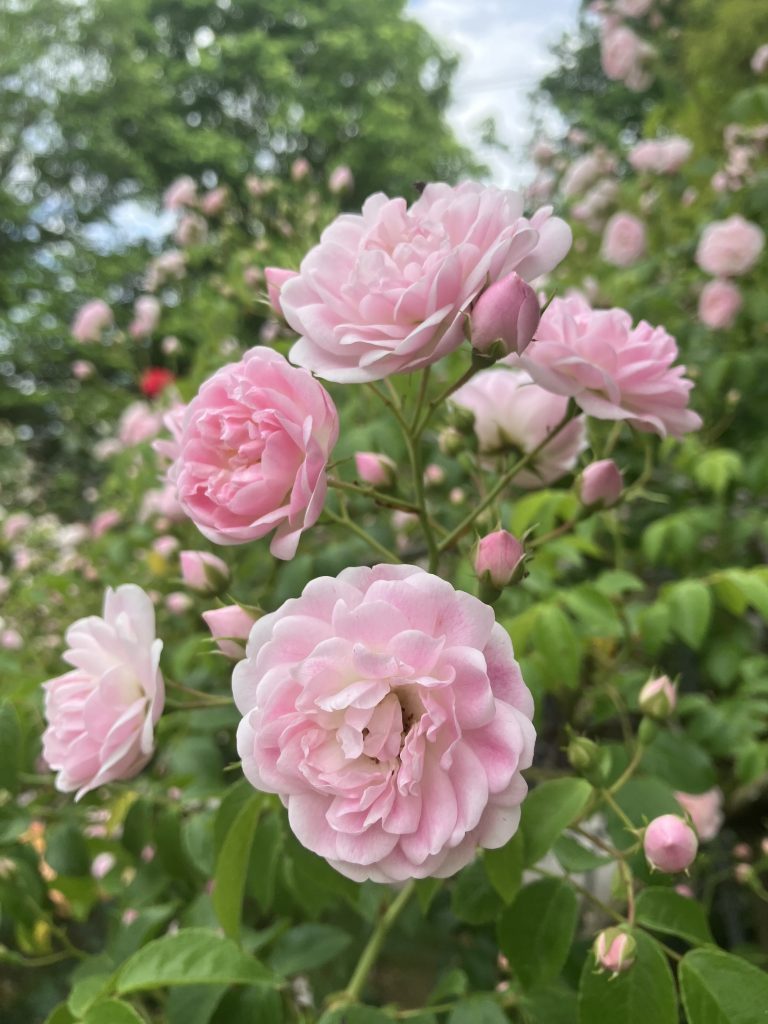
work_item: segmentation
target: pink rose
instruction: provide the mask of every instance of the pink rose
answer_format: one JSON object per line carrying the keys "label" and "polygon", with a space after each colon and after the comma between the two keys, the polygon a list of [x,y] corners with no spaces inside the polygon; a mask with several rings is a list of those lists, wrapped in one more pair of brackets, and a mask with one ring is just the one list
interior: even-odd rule
{"label": "pink rose", "polygon": [[304,179],[309,174],[311,167],[307,159],[303,157],[299,157],[292,162],[290,170],[291,177],[294,182],[298,182]]}
{"label": "pink rose", "polygon": [[44,684],[47,727],[43,737],[43,757],[51,769],[58,772],[55,788],[64,792],[77,790],[76,799],[100,785],[134,776],[148,763],[153,751],[153,728],[163,710],[164,686],[158,663],[163,642],[155,638],[155,616],[151,600],[139,586],[128,584],[106,591],[103,617],[91,616],[76,621],[66,632],[68,648],[63,657],[74,669]]}
{"label": "pink rose", "polygon": [[197,204],[197,187],[195,181],[187,174],[174,180],[166,190],[163,196],[163,205],[166,210],[176,210]]}
{"label": "pink rose", "polygon": [[763,74],[768,68],[768,43],[764,43],[756,50],[751,59],[750,64],[751,68],[755,74]]}
{"label": "pink rose", "polygon": [[139,297],[134,304],[134,317],[128,328],[129,334],[136,339],[147,337],[153,333],[159,322],[162,308],[158,299],[152,295],[145,295]]}
{"label": "pink rose", "polygon": [[205,593],[215,592],[223,588],[229,580],[230,573],[227,564],[219,557],[209,552],[189,550],[182,550],[179,555],[182,578],[185,584],[192,589]]}
{"label": "pink rose", "polygon": [[712,222],[704,229],[696,251],[696,262],[701,269],[712,276],[737,276],[747,273],[756,263],[764,247],[765,235],[760,227],[737,214],[730,217],[725,220]]}
{"label": "pink rose", "polygon": [[621,496],[623,488],[623,477],[615,462],[610,459],[594,461],[586,466],[581,476],[579,496],[583,504],[587,507],[609,508],[615,505]]}
{"label": "pink rose", "polygon": [[218,215],[224,208],[228,199],[228,189],[224,186],[220,186],[206,193],[203,197],[200,204],[201,209],[204,215],[210,217]]}
{"label": "pink rose", "polygon": [[397,477],[397,465],[390,457],[381,453],[360,451],[355,453],[354,457],[356,473],[359,479],[370,486],[377,488],[388,488],[393,486]]}
{"label": "pink rose", "polygon": [[225,366],[203,384],[197,396],[188,405],[179,442],[179,455],[169,472],[169,479],[175,482],[182,507],[204,536],[216,543],[231,545],[257,539],[276,529],[270,549],[277,558],[292,559],[302,531],[317,522],[326,494],[326,464],[338,436],[338,418],[335,406],[324,388],[306,371],[291,366],[274,350],[258,347],[247,351],[240,362]]}
{"label": "pink rose", "polygon": [[474,568],[479,581],[488,583],[500,590],[509,584],[521,580],[525,574],[525,564],[526,556],[524,546],[514,535],[503,529],[499,529],[481,538],[476,545],[474,553]]}
{"label": "pink rose", "polygon": [[731,327],[742,305],[742,296],[738,287],[727,280],[716,279],[707,283],[700,293],[698,307],[698,315],[701,322],[711,329],[726,329]]}
{"label": "pink rose", "polygon": [[681,136],[671,136],[664,139],[644,140],[636,144],[629,153],[629,162],[636,171],[647,171],[660,174],[671,174],[677,172],[690,157],[693,149],[692,143],[687,139]]}
{"label": "pink rose", "polygon": [[624,212],[615,213],[608,221],[603,234],[601,252],[604,260],[618,267],[628,267],[637,262],[644,254],[646,247],[646,237],[645,226],[639,218]]}
{"label": "pink rose", "polygon": [[169,279],[180,280],[186,275],[186,255],[178,249],[172,249],[160,254],[150,262],[145,279],[145,286],[148,292],[153,292],[166,283]]}
{"label": "pink rose", "polygon": [[274,267],[268,267],[264,269],[264,274],[267,284],[269,302],[277,315],[283,317],[283,312],[280,303],[280,295],[283,285],[288,281],[298,276],[296,272],[286,269]]}
{"label": "pink rose", "polygon": [[92,538],[98,539],[122,521],[122,514],[115,508],[105,510],[96,515],[93,520],[90,527]]}
{"label": "pink rose", "polygon": [[641,61],[643,54],[643,43],[639,36],[631,29],[624,25],[611,20],[606,23],[601,34],[601,61],[603,70],[607,78],[616,81],[622,81],[626,79]]}
{"label": "pink rose", "polygon": [[629,934],[616,926],[600,932],[593,945],[593,952],[599,971],[609,971],[613,977],[630,969],[634,964],[636,957],[636,940]]}
{"label": "pink rose", "polygon": [[622,309],[594,310],[580,297],[574,295],[563,299],[554,299],[542,316],[536,339],[517,361],[539,385],[559,395],[570,395],[588,415],[607,420],[627,420],[636,430],[678,436],[701,427],[700,416],[688,409],[689,393],[694,384],[684,376],[685,366],[671,366],[679,354],[674,338],[661,327],[653,327],[643,320],[633,328],[630,315]]}
{"label": "pink rose", "polygon": [[666,873],[676,873],[686,870],[694,860],[698,849],[698,840],[692,828],[679,816],[672,814],[666,814],[653,819],[645,830],[643,838],[643,847],[646,858],[651,868]]}
{"label": "pink rose", "polygon": [[576,158],[566,171],[562,180],[561,187],[564,195],[569,198],[582,193],[610,168],[610,161],[604,150],[597,149]]}
{"label": "pink rose", "polygon": [[95,371],[94,364],[86,360],[76,360],[71,364],[71,368],[73,375],[77,380],[82,381],[89,379]]}
{"label": "pink rose", "polygon": [[328,181],[328,188],[331,193],[338,194],[344,191],[351,189],[354,183],[354,178],[349,167],[345,165],[340,165],[333,170],[330,175]]}
{"label": "pink rose", "polygon": [[540,306],[536,292],[517,273],[513,272],[483,291],[473,308],[470,319],[471,344],[478,352],[489,353],[495,349],[497,354],[522,353],[533,338],[540,318]]}
{"label": "pink rose", "polygon": [[520,772],[531,764],[535,734],[531,723],[534,704],[515,660],[509,636],[485,604],[413,565],[380,565],[373,568],[347,568],[336,578],[317,578],[295,599],[256,622],[251,631],[245,658],[233,671],[233,692],[243,717],[238,730],[238,749],[246,776],[257,789],[278,794],[288,808],[289,822],[299,841],[352,879],[385,882],[453,874],[470,861],[478,847],[499,848],[516,832],[526,787]]}
{"label": "pink rose", "polygon": [[99,341],[104,330],[113,325],[113,314],[111,309],[103,300],[95,299],[87,302],[77,311],[71,328],[72,334],[76,341],[83,342],[94,342]]}
{"label": "pink rose", "polygon": [[617,0],[615,10],[626,17],[637,18],[641,17],[648,13],[653,6],[654,0]]}
{"label": "pink rose", "polygon": [[255,620],[254,616],[239,605],[235,604],[203,612],[202,617],[208,627],[220,650],[225,655],[240,661],[245,655],[245,645],[236,641],[247,640]]}
{"label": "pink rose", "polygon": [[303,259],[298,276],[283,284],[279,299],[287,322],[302,335],[292,348],[289,358],[326,379],[343,382],[366,382],[428,366],[459,346],[463,342],[466,310],[485,287],[514,271],[527,281],[555,267],[569,249],[572,235],[566,223],[551,216],[551,208],[542,208],[529,220],[522,216],[523,200],[517,193],[466,181],[455,188],[439,182],[427,185],[420,198],[409,207],[403,198],[391,199],[379,192],[366,200],[361,215],[342,214],[324,231],[320,243]]}
{"label": "pink rose", "polygon": [[700,839],[705,842],[711,840],[718,834],[724,819],[722,808],[723,800],[723,794],[719,787],[715,787],[701,794],[691,794],[677,791],[674,795],[677,801],[691,819]]}
{"label": "pink rose", "polygon": [[144,442],[157,435],[162,425],[162,415],[151,408],[146,402],[137,401],[126,406],[121,415],[118,426],[118,437],[123,446],[130,447]]}
{"label": "pink rose", "polygon": [[[538,387],[527,373],[502,367],[494,367],[477,374],[451,396],[451,401],[475,414],[474,427],[481,453],[494,454],[513,448],[523,453],[533,451],[560,423],[566,414],[568,399]],[[585,424],[580,417],[570,423],[548,444],[539,452],[531,466],[516,475],[514,485],[528,489],[537,488],[554,482],[573,469],[580,453],[586,447]]]}
{"label": "pink rose", "polygon": [[188,213],[182,217],[174,233],[173,237],[176,244],[184,248],[202,243],[206,239],[208,231],[208,226],[206,221],[199,215],[192,213]]}

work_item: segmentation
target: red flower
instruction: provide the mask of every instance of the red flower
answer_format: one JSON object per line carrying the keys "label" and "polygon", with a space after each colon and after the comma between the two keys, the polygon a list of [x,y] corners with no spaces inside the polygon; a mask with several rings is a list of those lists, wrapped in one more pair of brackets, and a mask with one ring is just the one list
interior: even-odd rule
{"label": "red flower", "polygon": [[142,373],[140,380],[140,389],[144,395],[152,399],[158,395],[176,379],[173,374],[169,369],[158,367],[151,367]]}

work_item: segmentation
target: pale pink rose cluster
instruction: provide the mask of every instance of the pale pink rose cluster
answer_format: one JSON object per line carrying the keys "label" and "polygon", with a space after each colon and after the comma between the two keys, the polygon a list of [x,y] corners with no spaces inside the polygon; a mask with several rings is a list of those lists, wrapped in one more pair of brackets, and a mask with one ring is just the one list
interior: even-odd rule
{"label": "pale pink rose cluster", "polygon": [[681,136],[671,136],[660,139],[644,140],[636,144],[629,153],[629,162],[636,171],[645,171],[658,174],[674,174],[688,161],[693,151],[693,145],[689,140]]}
{"label": "pale pink rose cluster", "polygon": [[152,295],[142,295],[134,302],[134,316],[128,327],[128,332],[135,340],[147,337],[155,331],[160,319],[162,308],[158,299]]}
{"label": "pale pink rose cluster", "polygon": [[438,182],[427,185],[419,199],[409,207],[404,199],[375,194],[366,201],[361,214],[342,214],[323,233],[320,243],[303,259],[299,272],[280,285],[278,301],[287,322],[301,335],[289,354],[292,361],[325,379],[342,382],[365,382],[426,367],[462,344],[467,311],[485,287],[515,271],[526,281],[556,267],[571,246],[570,228],[544,207],[529,220],[522,215],[523,201],[518,193],[467,182],[455,187]]}
{"label": "pale pink rose cluster", "polygon": [[177,455],[168,476],[176,487],[180,505],[202,533],[215,543],[230,545],[258,539],[275,529],[270,549],[276,557],[288,559],[294,556],[302,531],[318,520],[326,493],[326,464],[338,436],[338,416],[328,393],[307,371],[290,366],[276,351],[260,347],[249,350],[238,363],[226,365],[203,384],[197,396],[188,404],[177,440],[173,442]]}
{"label": "pale pink rose cluster", "polygon": [[614,81],[620,81],[632,91],[639,92],[647,90],[654,81],[647,67],[648,62],[655,56],[655,50],[633,30],[613,16],[604,18],[600,39],[602,67],[606,77]]}
{"label": "pale pink rose cluster", "polygon": [[104,331],[111,327],[114,319],[112,310],[107,303],[99,299],[93,299],[85,303],[77,312],[72,324],[71,331],[75,340],[83,343],[100,341]]}
{"label": "pale pink rose cluster", "polygon": [[628,421],[635,429],[677,436],[700,428],[700,417],[688,408],[689,393],[694,384],[685,377],[685,366],[672,366],[679,353],[675,341],[662,327],[654,327],[643,321],[633,327],[631,316],[622,309],[593,310],[583,298],[574,295],[563,299],[554,299],[543,313],[536,337],[524,354],[514,361],[526,369],[537,384],[556,394],[572,397],[585,413],[599,419]]}
{"label": "pale pink rose cluster", "polygon": [[530,466],[515,476],[514,485],[527,489],[535,489],[555,482],[574,468],[579,455],[586,447],[586,430],[583,416],[575,418],[548,443],[544,444],[546,438],[560,425],[566,414],[569,399],[535,385],[528,373],[504,367],[496,367],[479,372],[453,394],[451,401],[474,414],[474,428],[481,455],[503,454],[511,449],[525,455],[541,447]]}
{"label": "pale pink rose cluster", "polygon": [[561,183],[561,189],[564,195],[569,198],[582,194],[586,189],[604,175],[613,173],[617,167],[616,159],[603,147],[597,147],[578,157],[569,165],[564,174]]}
{"label": "pale pink rose cluster", "polygon": [[180,280],[186,275],[186,255],[178,249],[171,249],[162,253],[151,261],[147,270],[145,281],[145,286],[148,292],[153,292],[171,280]]}
{"label": "pale pink rose cluster", "polygon": [[740,276],[746,274],[756,265],[765,245],[765,234],[759,226],[736,214],[724,220],[713,222],[706,226],[700,238],[696,252],[696,262],[702,270],[716,277]]}
{"label": "pale pink rose cluster", "polygon": [[723,279],[713,279],[704,286],[699,296],[698,309],[699,319],[708,327],[714,330],[726,329],[732,326],[741,308],[743,301],[740,289],[730,281]]}
{"label": "pale pink rose cluster", "polygon": [[77,791],[76,800],[99,785],[134,776],[148,763],[153,751],[153,730],[164,705],[164,682],[158,665],[163,642],[156,638],[153,603],[142,589],[129,583],[106,592],[102,617],[90,616],[76,621],[66,632],[68,648],[63,657],[73,668],[68,672],[44,684],[47,727],[43,737],[43,757],[52,770],[57,771],[56,786],[61,792]]}
{"label": "pale pink rose cluster", "polygon": [[602,240],[601,253],[605,261],[615,266],[622,268],[632,266],[641,259],[646,250],[646,230],[643,221],[632,214],[625,212],[618,212],[611,217],[606,224]]}
{"label": "pale pink rose cluster", "polygon": [[251,629],[245,659],[234,668],[233,692],[243,718],[238,729],[238,749],[247,779],[259,790],[278,794],[286,805],[292,829],[300,841],[352,879],[391,882],[420,877],[452,875],[472,859],[478,847],[502,847],[517,830],[526,785],[519,772],[531,764],[534,740],[532,697],[522,679],[507,632],[496,622],[491,608],[414,565],[380,565],[373,568],[347,568],[336,578],[318,578],[307,585],[301,596],[257,621]]}

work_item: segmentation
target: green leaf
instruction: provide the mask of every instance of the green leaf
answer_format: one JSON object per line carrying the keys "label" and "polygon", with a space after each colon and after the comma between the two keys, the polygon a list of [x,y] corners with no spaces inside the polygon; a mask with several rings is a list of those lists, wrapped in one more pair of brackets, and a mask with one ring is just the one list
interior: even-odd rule
{"label": "green leaf", "polygon": [[624,629],[616,608],[610,599],[593,586],[583,585],[575,589],[564,591],[563,600],[582,628],[584,633],[590,637],[605,637],[618,638],[624,636]]}
{"label": "green leaf", "polygon": [[216,863],[215,876],[215,886],[212,898],[217,917],[226,935],[232,938],[239,938],[242,907],[249,859],[258,818],[262,804],[260,796],[254,793],[252,797],[242,805],[220,848]]}
{"label": "green leaf", "polygon": [[571,836],[562,836],[554,843],[553,852],[564,869],[570,873],[580,873],[594,870],[612,861],[611,857],[607,855],[599,855],[583,845]]}
{"label": "green leaf", "polygon": [[330,925],[309,923],[297,926],[284,933],[276,942],[272,951],[269,962],[276,972],[287,976],[319,967],[331,961],[351,944],[351,936],[339,928]]}
{"label": "green leaf", "polygon": [[459,873],[452,888],[451,897],[452,909],[457,919],[476,925],[492,921],[497,917],[500,907],[499,896],[492,886],[480,859],[478,857]]}
{"label": "green leaf", "polygon": [[559,689],[564,687],[573,688],[578,685],[580,673],[582,652],[581,643],[568,616],[556,604],[543,604],[539,607],[532,631],[531,637],[533,649],[546,653],[545,669],[549,685],[554,689]]}
{"label": "green leaf", "polygon": [[77,981],[73,986],[68,999],[68,1007],[75,1016],[79,1018],[96,1002],[99,997],[106,994],[112,978],[112,973],[106,973],[99,971]]}
{"label": "green leaf", "polygon": [[739,958],[720,950],[712,949],[699,949],[687,953],[680,965],[679,974],[683,1003],[689,1024],[757,1024],[768,1021],[768,974]]}
{"label": "green leaf", "polygon": [[279,992],[273,989],[251,987],[246,989],[240,988],[231,989],[220,1002],[211,1020],[211,1024],[283,1024],[284,1018],[283,1001]]}
{"label": "green leaf", "polygon": [[172,988],[169,994],[165,1009],[167,1016],[167,1024],[208,1024],[227,991],[227,987],[223,985],[189,985],[191,986]]}
{"label": "green leaf", "polygon": [[254,797],[254,789],[246,779],[242,778],[227,789],[216,815],[214,826],[214,840],[216,852],[218,853],[242,807]]}
{"label": "green leaf", "polygon": [[91,862],[83,832],[78,826],[71,822],[65,822],[53,827],[47,835],[46,860],[51,867],[59,874],[67,876],[80,876],[89,874]]}
{"label": "green leaf", "polygon": [[674,632],[690,647],[694,650],[700,649],[708,631],[712,613],[712,598],[708,587],[699,580],[683,580],[668,587],[665,594],[665,599],[671,611],[671,625]]}
{"label": "green leaf", "polygon": [[542,858],[560,835],[584,809],[592,793],[592,788],[586,780],[573,778],[563,778],[544,782],[536,786],[523,804],[521,824],[524,846],[524,866],[532,865]]}
{"label": "green leaf", "polygon": [[743,475],[744,465],[741,456],[735,451],[731,449],[712,449],[702,454],[697,460],[693,469],[693,474],[696,481],[702,488],[712,491],[719,497],[723,495],[732,481],[737,480]]}
{"label": "green leaf", "polygon": [[559,984],[550,985],[540,991],[527,995],[522,1002],[525,1024],[574,1024],[577,1018],[577,993],[561,981]]}
{"label": "green leaf", "polygon": [[124,964],[117,977],[116,990],[120,995],[134,991],[180,985],[223,984],[271,984],[274,980],[273,975],[261,964],[241,951],[232,940],[221,937],[210,929],[195,928],[182,930],[176,934],[156,939],[143,947]]}
{"label": "green leaf", "polygon": [[277,813],[269,813],[259,818],[255,839],[252,847],[249,868],[247,876],[247,892],[257,900],[262,910],[266,912],[271,908],[274,896],[276,876],[283,844],[283,826],[281,818]]}
{"label": "green leaf", "polygon": [[76,1018],[73,1016],[66,1003],[61,1003],[51,1011],[43,1024],[75,1024]]}
{"label": "green leaf", "polygon": [[718,779],[710,755],[685,735],[662,729],[644,752],[641,764],[643,771],[660,777],[675,790],[692,793],[703,793],[715,786]]}
{"label": "green leaf", "polygon": [[508,1019],[498,1002],[489,996],[479,995],[461,1002],[453,1008],[448,1019],[448,1024],[509,1024]]}
{"label": "green leaf", "polygon": [[376,1008],[358,1005],[351,1005],[330,1010],[323,1014],[317,1024],[392,1024],[392,1018]]}
{"label": "green leaf", "polygon": [[661,887],[650,887],[641,891],[636,900],[636,921],[655,931],[680,937],[695,945],[706,944],[714,942],[703,906],[694,900],[681,895],[671,888]]}
{"label": "green leaf", "polygon": [[1,701],[0,706],[0,790],[4,789],[15,794],[18,788],[18,776],[21,766],[21,735],[18,715],[13,705],[8,701]]}
{"label": "green leaf", "polygon": [[579,993],[579,1024],[668,1024],[678,1024],[678,1010],[673,977],[665,956],[653,939],[638,929],[632,932],[637,944],[637,959],[629,969],[613,978],[607,972],[597,973],[593,954],[588,954],[582,971]]}
{"label": "green leaf", "polygon": [[119,1000],[111,999],[96,1004],[89,1010],[83,1020],[82,1024],[145,1024],[144,1020],[129,1004]]}
{"label": "green leaf", "polygon": [[520,831],[513,838],[502,847],[484,851],[482,858],[485,871],[493,887],[506,903],[511,902],[520,887],[522,878],[523,858],[523,841]]}
{"label": "green leaf", "polygon": [[572,888],[561,879],[547,878],[532,883],[521,890],[512,903],[503,913],[498,925],[498,939],[500,947],[525,988],[531,989],[553,980],[559,975],[568,957],[578,917],[578,901]]}

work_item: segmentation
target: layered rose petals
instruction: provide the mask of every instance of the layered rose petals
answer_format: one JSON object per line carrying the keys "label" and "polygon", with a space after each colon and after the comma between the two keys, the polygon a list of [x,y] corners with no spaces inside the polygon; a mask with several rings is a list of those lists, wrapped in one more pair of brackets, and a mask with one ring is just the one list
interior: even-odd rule
{"label": "layered rose petals", "polygon": [[153,751],[153,728],[164,708],[164,685],[158,662],[163,643],[155,637],[155,616],[151,600],[140,587],[130,584],[106,591],[103,617],[92,616],[78,620],[66,632],[69,648],[62,657],[74,668],[45,684],[45,714],[48,725],[43,737],[43,758],[57,774],[56,787],[63,792],[77,791],[76,798],[105,783],[134,776],[148,763]]}
{"label": "layered rose petals", "polygon": [[508,637],[487,605],[415,566],[382,566],[346,569],[336,578],[320,578],[308,584],[301,596],[254,623],[244,660],[234,668],[233,693],[243,717],[238,732],[238,749],[246,776],[257,789],[279,794],[288,809],[290,825],[300,841],[350,878],[383,882],[453,874],[471,860],[477,847],[500,847],[516,832],[526,785],[519,772],[530,765],[533,751],[532,698],[523,681]]}
{"label": "layered rose petals", "polygon": [[375,194],[366,201],[360,215],[342,214],[323,233],[320,244],[307,253],[298,274],[281,284],[279,302],[286,320],[301,336],[290,352],[291,360],[330,381],[365,382],[425,367],[457,348],[464,338],[467,310],[484,288],[514,271],[527,281],[555,268],[571,246],[571,231],[561,219],[551,217],[551,208],[541,209],[529,220],[522,216],[523,200],[517,193],[466,181],[455,188],[440,182],[427,185],[419,199],[409,207],[404,199]]}

